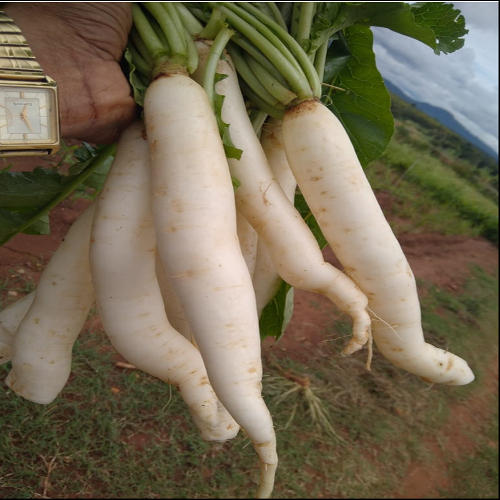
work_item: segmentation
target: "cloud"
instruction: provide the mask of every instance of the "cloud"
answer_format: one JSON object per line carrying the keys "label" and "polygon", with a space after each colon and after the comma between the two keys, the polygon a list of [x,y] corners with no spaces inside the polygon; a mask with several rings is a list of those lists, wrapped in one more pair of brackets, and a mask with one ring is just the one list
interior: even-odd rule
{"label": "cloud", "polygon": [[461,124],[491,147],[498,151],[498,4],[483,2],[457,2],[454,6],[463,12],[469,32],[463,48],[451,54],[436,56],[430,48],[417,41],[382,28],[373,28],[377,66],[384,77],[390,80],[415,100],[429,103],[443,108],[452,113]]}
{"label": "cloud", "polygon": [[454,2],[455,8],[460,10],[466,21],[466,28],[478,28],[481,30],[492,32],[496,37],[498,33],[498,19],[499,9],[498,2]]}

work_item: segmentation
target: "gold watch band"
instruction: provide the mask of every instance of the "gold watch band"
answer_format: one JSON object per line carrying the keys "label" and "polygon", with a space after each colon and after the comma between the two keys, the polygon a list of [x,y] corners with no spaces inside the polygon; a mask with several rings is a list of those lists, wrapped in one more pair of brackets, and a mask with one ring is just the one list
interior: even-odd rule
{"label": "gold watch band", "polygon": [[46,81],[48,80],[41,67],[37,61],[26,40],[19,28],[15,25],[13,20],[0,10],[0,80]]}
{"label": "gold watch band", "polygon": [[57,84],[53,79],[46,75],[34,55],[20,29],[10,17],[0,10],[0,157],[9,156],[35,156],[53,154],[60,148],[60,137],[57,90]]}

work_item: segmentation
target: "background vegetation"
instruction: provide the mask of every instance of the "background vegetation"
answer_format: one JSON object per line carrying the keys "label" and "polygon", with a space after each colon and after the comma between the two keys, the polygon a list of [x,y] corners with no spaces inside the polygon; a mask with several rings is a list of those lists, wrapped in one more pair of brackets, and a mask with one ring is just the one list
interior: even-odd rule
{"label": "background vegetation", "polygon": [[[471,231],[467,233],[480,235],[498,245],[498,162],[405,101],[393,94],[392,99],[392,108],[396,123],[394,136],[386,152],[381,159],[373,163],[367,170],[370,179],[374,184],[374,189],[386,190],[396,197],[396,202],[407,210],[405,215],[421,213],[416,206],[430,205],[446,214],[453,213],[460,227],[455,229],[459,234],[464,231],[464,221]],[[422,220],[416,220],[414,224],[423,225]],[[415,193],[412,187],[418,187],[419,194]]]}

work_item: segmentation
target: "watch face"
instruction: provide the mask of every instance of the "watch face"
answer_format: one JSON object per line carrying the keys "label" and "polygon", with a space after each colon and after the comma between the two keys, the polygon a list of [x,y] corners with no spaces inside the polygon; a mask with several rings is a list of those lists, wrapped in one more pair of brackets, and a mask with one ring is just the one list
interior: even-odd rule
{"label": "watch face", "polygon": [[54,88],[12,86],[0,88],[0,143],[5,144],[40,144],[57,142],[57,111]]}

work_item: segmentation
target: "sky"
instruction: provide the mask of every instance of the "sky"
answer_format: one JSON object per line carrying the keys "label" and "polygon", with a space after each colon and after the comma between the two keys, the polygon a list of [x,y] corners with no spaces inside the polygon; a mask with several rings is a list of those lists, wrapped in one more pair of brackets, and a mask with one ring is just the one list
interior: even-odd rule
{"label": "sky", "polygon": [[374,51],[376,55],[376,64],[384,79],[388,79],[416,101],[425,102],[445,109],[454,115],[457,120],[472,133],[493,149],[498,152],[498,35],[498,2],[451,2],[464,16],[469,33],[464,37],[465,42],[463,48],[451,54],[436,55],[431,48],[415,40],[382,28],[372,28],[374,35]]}

